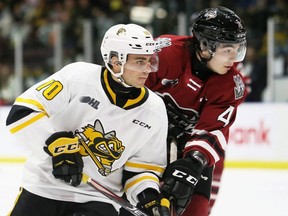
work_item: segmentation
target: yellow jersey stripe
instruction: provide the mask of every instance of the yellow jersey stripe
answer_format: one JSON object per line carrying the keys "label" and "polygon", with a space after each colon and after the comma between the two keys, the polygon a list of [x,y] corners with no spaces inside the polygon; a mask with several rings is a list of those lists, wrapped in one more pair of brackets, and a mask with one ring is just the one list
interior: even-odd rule
{"label": "yellow jersey stripe", "polygon": [[10,216],[13,210],[19,199],[21,194],[22,194],[23,190],[22,186],[21,188],[20,186],[20,190],[17,196],[15,202],[14,200],[14,205],[12,209],[8,214],[7,216]]}
{"label": "yellow jersey stripe", "polygon": [[126,103],[123,108],[125,108],[135,104],[139,102],[143,99],[146,92],[145,88],[143,86],[141,89],[141,92],[139,96],[135,99],[128,99]]}
{"label": "yellow jersey stripe", "polygon": [[40,113],[38,114],[25,122],[11,129],[10,130],[10,131],[12,134],[15,133],[20,130],[32,124],[41,118],[47,115],[44,113]]}
{"label": "yellow jersey stripe", "polygon": [[151,170],[162,173],[164,172],[164,168],[157,166],[145,164],[136,163],[130,162],[126,162],[125,166],[136,168],[140,169]]}
{"label": "yellow jersey stripe", "polygon": [[135,180],[129,183],[125,186],[124,191],[127,192],[127,190],[136,184],[142,181],[146,180],[150,180],[155,181],[158,185],[159,183],[159,179],[157,177],[147,176],[143,176],[139,178],[138,178]]}
{"label": "yellow jersey stripe", "polygon": [[116,95],[111,88],[108,81],[108,71],[107,68],[104,72],[104,81],[107,89],[110,95],[111,96],[114,103],[115,105],[116,103]]}
{"label": "yellow jersey stripe", "polygon": [[45,109],[42,104],[41,104],[37,101],[32,99],[16,98],[16,102],[20,102],[24,103],[31,104],[37,107],[41,110],[46,113],[47,117],[49,115],[47,114]]}

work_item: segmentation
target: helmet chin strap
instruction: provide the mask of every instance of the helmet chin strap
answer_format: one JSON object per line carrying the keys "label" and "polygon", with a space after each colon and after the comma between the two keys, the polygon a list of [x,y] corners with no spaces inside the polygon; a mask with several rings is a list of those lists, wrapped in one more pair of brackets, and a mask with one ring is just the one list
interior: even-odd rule
{"label": "helmet chin strap", "polygon": [[132,86],[127,84],[122,76],[122,75],[118,76],[117,77],[117,78],[123,86],[129,88],[134,87]]}
{"label": "helmet chin strap", "polygon": [[124,71],[124,65],[121,65],[121,72],[118,74],[114,73],[111,69],[110,72],[112,72],[112,73],[123,86],[129,88],[134,87],[126,83],[122,75],[123,75]]}
{"label": "helmet chin strap", "polygon": [[105,63],[106,68],[109,70],[112,75],[116,77],[120,84],[121,83],[124,87],[129,88],[134,87],[134,86],[127,84],[124,79],[122,75],[123,75],[124,71],[124,64],[121,64],[123,63],[119,61],[118,64],[121,65],[120,73],[115,73],[110,67],[108,63]]}

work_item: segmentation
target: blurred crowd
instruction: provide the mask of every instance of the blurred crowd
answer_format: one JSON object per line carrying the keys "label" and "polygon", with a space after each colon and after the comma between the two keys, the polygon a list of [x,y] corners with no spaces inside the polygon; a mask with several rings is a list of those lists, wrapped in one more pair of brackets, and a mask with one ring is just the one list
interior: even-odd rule
{"label": "blurred crowd", "polygon": [[240,0],[236,1],[224,0],[1,0],[0,5],[0,105],[11,104],[17,96],[15,90],[15,46],[17,37],[21,37],[23,41],[23,91],[35,83],[55,72],[53,62],[55,38],[53,24],[60,23],[63,36],[63,65],[75,61],[84,60],[83,47],[83,20],[89,20],[92,24],[93,46],[93,63],[102,64],[99,48],[99,44],[105,31],[113,24],[135,22],[135,20],[131,20],[131,9],[136,6],[145,6],[153,9],[154,13],[151,23],[137,23],[151,26],[154,36],[168,33],[177,34],[178,18],[179,13],[186,14],[187,22],[187,35],[192,15],[204,8],[220,5],[225,6],[235,11],[243,20],[246,26],[248,34],[248,47],[246,57],[244,61],[246,72],[251,78],[252,93],[248,96],[247,101],[261,101],[261,95],[266,86],[267,68],[266,60],[267,50],[267,18],[274,17],[280,24],[277,29],[276,38],[275,55],[284,59],[284,68],[281,75],[288,75],[288,30],[288,4],[286,0]]}

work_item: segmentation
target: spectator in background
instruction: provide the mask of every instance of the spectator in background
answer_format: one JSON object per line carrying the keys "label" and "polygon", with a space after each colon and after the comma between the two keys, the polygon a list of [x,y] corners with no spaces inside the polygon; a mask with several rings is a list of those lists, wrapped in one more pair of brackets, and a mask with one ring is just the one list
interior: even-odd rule
{"label": "spectator in background", "polygon": [[0,105],[11,105],[13,102],[16,96],[15,90],[14,85],[15,87],[15,77],[14,77],[11,65],[8,62],[0,60]]}
{"label": "spectator in background", "polygon": [[259,51],[255,49],[255,47],[251,45],[247,47],[246,57],[244,60],[245,69],[246,73],[249,75],[251,81],[250,85],[251,89],[251,91],[246,98],[246,102],[261,102],[264,89],[266,88],[267,82],[267,65],[266,56],[261,56]]}
{"label": "spectator in background", "polygon": [[11,51],[9,48],[9,39],[5,38],[0,35],[0,105],[8,105],[12,104],[16,96],[14,85],[15,85],[15,79],[13,71],[12,63],[11,59],[13,58],[12,55]]}

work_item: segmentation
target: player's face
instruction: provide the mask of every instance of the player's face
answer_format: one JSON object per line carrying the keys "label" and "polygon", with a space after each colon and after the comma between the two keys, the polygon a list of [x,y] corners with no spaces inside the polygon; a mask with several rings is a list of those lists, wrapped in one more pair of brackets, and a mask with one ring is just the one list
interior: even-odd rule
{"label": "player's face", "polygon": [[240,44],[225,44],[221,43],[216,49],[215,53],[211,60],[207,62],[208,67],[218,74],[226,74],[231,68],[236,61],[237,63],[237,57],[239,53]]}
{"label": "player's face", "polygon": [[137,88],[140,88],[144,86],[146,79],[147,79],[150,72],[156,72],[158,69],[158,59],[156,55],[143,55],[129,54],[126,62],[124,65],[124,72],[122,76],[127,84],[128,84]]}

